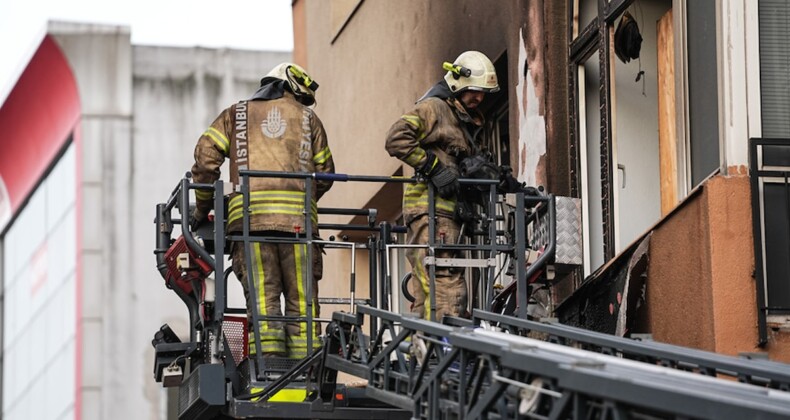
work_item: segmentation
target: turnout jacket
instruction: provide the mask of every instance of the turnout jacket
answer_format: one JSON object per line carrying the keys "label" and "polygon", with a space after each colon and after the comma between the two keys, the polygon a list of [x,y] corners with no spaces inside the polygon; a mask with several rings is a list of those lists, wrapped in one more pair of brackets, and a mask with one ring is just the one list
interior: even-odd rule
{"label": "turnout jacket", "polygon": [[[388,153],[416,169],[423,167],[427,159],[426,151],[431,151],[445,166],[457,169],[458,163],[464,158],[473,154],[476,148],[472,132],[483,125],[483,117],[477,112],[470,114],[457,99],[453,98],[441,81],[440,84],[431,89],[416,105],[414,109],[405,114],[391,126],[387,135],[385,147]],[[403,200],[403,213],[407,224],[416,217],[428,213],[428,187],[425,182],[406,185]],[[454,215],[457,197],[443,198],[435,194],[435,214],[450,217]]]}
{"label": "turnout jacket", "polygon": [[[230,182],[240,186],[239,170],[246,169],[268,171],[334,173],[334,164],[322,123],[313,110],[297,101],[291,92],[283,92],[281,97],[268,100],[253,99],[237,103],[224,110],[200,137],[194,152],[195,163],[192,168],[193,180],[198,183],[214,183],[220,176],[220,168],[226,158],[230,159]],[[305,179],[268,178],[250,177],[250,231],[272,230],[286,232],[305,231]],[[227,232],[239,232],[243,229],[242,220],[243,196],[235,191],[229,198],[227,214]],[[332,185],[332,181],[317,181],[313,183],[310,215],[313,221],[313,231],[317,233],[317,201]],[[197,208],[206,214],[213,206],[213,192],[196,190]]]}

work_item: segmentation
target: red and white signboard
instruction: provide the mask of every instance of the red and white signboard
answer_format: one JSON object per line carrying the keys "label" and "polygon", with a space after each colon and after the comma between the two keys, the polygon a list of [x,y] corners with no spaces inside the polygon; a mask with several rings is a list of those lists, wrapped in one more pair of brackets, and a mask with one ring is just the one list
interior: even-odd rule
{"label": "red and white signboard", "polygon": [[0,110],[0,125],[3,129],[3,134],[0,138],[0,233],[4,230],[9,221],[24,203],[63,148],[79,121],[80,107],[77,85],[67,61],[51,36],[46,36]]}
{"label": "red and white signboard", "polygon": [[7,224],[12,214],[10,202],[10,198],[6,189],[5,184],[1,175],[0,178],[0,231]]}
{"label": "red and white signboard", "polygon": [[[82,419],[82,359],[81,297],[82,293],[80,202],[80,105],[76,81],[66,58],[54,40],[46,36],[0,109],[0,235],[4,268],[0,274],[0,285],[6,298],[1,319],[4,339],[2,354],[4,365],[2,383],[15,385],[2,387],[2,419]],[[51,389],[52,378],[56,378],[58,390],[44,405],[32,390]]]}

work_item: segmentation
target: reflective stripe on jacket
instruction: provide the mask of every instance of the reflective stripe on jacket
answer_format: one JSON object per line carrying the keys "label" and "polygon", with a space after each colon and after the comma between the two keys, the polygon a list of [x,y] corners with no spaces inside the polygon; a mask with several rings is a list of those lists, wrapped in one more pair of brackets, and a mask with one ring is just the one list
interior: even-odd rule
{"label": "reflective stripe on jacket", "polygon": [[[476,114],[474,119],[467,114],[455,99],[444,100],[436,97],[429,97],[419,102],[412,110],[405,114],[393,124],[387,135],[385,147],[388,153],[416,169],[421,168],[426,162],[426,151],[430,151],[446,166],[456,168],[460,160],[473,153],[459,114],[478,125],[482,124],[482,117]],[[428,186],[424,183],[408,184],[404,192],[403,213],[407,222],[417,216],[428,212]],[[456,198],[444,199],[436,195],[436,214],[450,216],[454,214],[456,203]]]}

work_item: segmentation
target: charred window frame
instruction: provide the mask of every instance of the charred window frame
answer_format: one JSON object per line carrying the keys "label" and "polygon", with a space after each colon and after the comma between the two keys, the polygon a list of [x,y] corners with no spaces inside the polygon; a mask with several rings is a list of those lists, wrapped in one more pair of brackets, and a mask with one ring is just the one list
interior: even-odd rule
{"label": "charred window frame", "polygon": [[568,6],[568,39],[570,39],[568,73],[570,90],[569,101],[569,118],[570,150],[572,174],[571,181],[571,196],[581,197],[580,150],[580,101],[579,92],[580,84],[578,68],[597,51],[599,57],[600,79],[599,83],[600,113],[600,144],[601,190],[603,229],[603,252],[605,261],[612,259],[615,255],[614,209],[612,139],[611,95],[612,73],[611,52],[610,46],[614,21],[632,4],[634,0],[598,0],[598,16],[588,23],[578,22],[583,29],[576,35],[575,25],[578,0],[569,0]]}
{"label": "charred window frame", "polygon": [[[503,52],[493,61],[500,88],[499,92],[486,94],[485,98],[478,109],[483,115],[486,122],[477,139],[480,146],[491,154],[494,163],[499,166],[505,165],[513,167],[511,160],[511,146],[508,91],[509,87],[508,62],[507,52]],[[470,307],[485,307],[484,293],[471,292],[482,287],[481,279],[483,272],[477,269],[466,269],[465,278],[470,280]],[[505,281],[508,277],[507,273],[499,273],[502,275],[495,280],[501,283],[508,284],[509,280]],[[504,222],[498,219],[497,224],[498,231],[505,229]],[[475,258],[481,258],[485,256],[473,252],[468,257]],[[484,210],[475,205],[478,214],[482,214]],[[497,264],[504,264],[499,255]],[[482,244],[479,238],[474,238],[473,241]]]}
{"label": "charred window frame", "polygon": [[[615,219],[613,151],[612,88],[613,64],[611,51],[615,22],[635,0],[597,0],[597,16],[589,22],[577,22],[580,8],[580,0],[568,0],[568,37],[569,41],[568,80],[570,89],[569,100],[569,147],[571,170],[571,196],[580,197],[582,192],[581,156],[580,133],[580,104],[579,90],[584,81],[579,80],[578,67],[583,65],[594,53],[598,52],[600,75],[599,83],[601,200],[604,262],[615,257]],[[716,2],[712,0],[695,0],[682,2],[688,21],[695,21],[696,25],[686,31],[686,64],[688,89],[685,93],[687,102],[688,124],[685,164],[689,165],[690,177],[686,182],[690,187],[698,185],[719,168],[720,156],[719,132],[718,128],[717,47]]]}
{"label": "charred window frame", "polygon": [[487,94],[485,100],[480,106],[480,112],[484,115],[486,123],[478,140],[484,148],[492,154],[495,164],[512,166],[510,158],[509,112],[508,89],[508,59],[506,51],[498,57],[494,62],[500,88],[496,93]]}

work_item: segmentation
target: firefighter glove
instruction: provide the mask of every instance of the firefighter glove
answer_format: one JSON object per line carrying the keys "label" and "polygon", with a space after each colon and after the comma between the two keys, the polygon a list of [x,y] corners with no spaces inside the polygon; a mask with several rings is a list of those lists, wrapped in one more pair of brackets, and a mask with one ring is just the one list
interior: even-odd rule
{"label": "firefighter glove", "polygon": [[[500,177],[500,182],[498,185],[498,192],[503,193],[515,193],[524,190],[524,184],[518,181],[509,171],[504,171]],[[528,193],[527,193],[527,195],[533,195]]]}
{"label": "firefighter glove", "polygon": [[200,208],[195,208],[192,212],[190,219],[190,230],[194,232],[208,217],[208,213]]}
{"label": "firefighter glove", "polygon": [[458,179],[459,175],[456,169],[445,166],[438,161],[436,166],[430,174],[429,177],[436,189],[438,195],[443,198],[450,198],[455,196],[459,190],[460,186]]}
{"label": "firefighter glove", "polygon": [[541,195],[540,191],[536,188],[531,186],[527,186],[523,188],[523,190],[526,196],[532,196],[536,197],[541,196]]}

